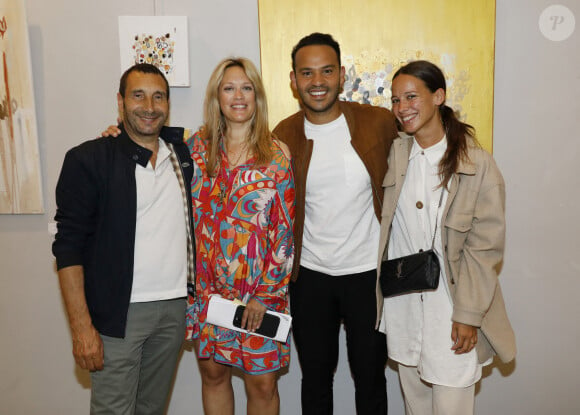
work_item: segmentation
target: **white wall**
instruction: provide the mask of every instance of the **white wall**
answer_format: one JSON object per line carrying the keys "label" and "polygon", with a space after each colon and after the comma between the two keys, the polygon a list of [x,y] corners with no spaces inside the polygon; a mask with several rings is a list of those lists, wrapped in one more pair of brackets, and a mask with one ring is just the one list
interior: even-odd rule
{"label": "white wall", "polygon": [[[203,93],[209,74],[219,60],[228,55],[242,55],[259,62],[258,16],[256,0],[149,0],[103,0],[99,1],[63,0],[26,0],[47,214],[32,216],[0,215],[0,354],[2,364],[0,378],[0,414],[87,414],[89,394],[87,374],[75,368],[71,353],[70,339],[53,264],[47,225],[54,215],[54,188],[66,149],[94,136],[116,118],[115,94],[120,74],[116,16],[136,14],[189,15],[192,88],[172,89],[172,124],[196,127],[200,124]],[[547,41],[538,30],[538,16],[551,2],[543,0],[497,0],[494,155],[506,178],[508,235],[505,262],[501,278],[509,312],[518,339],[518,356],[514,364],[488,367],[477,395],[477,414],[578,414],[580,403],[575,373],[580,365],[579,353],[580,327],[575,318],[580,314],[580,277],[578,208],[580,181],[573,164],[580,154],[579,133],[580,103],[580,5],[578,0],[557,0],[574,11],[578,26],[571,38],[562,42]],[[193,353],[185,351],[181,360],[168,414],[201,413],[200,382]],[[336,415],[354,414],[353,389],[343,348],[335,385]],[[282,414],[299,414],[299,368],[295,354],[290,369],[280,380]],[[395,372],[388,368],[391,415],[404,413]],[[239,378],[234,378],[238,414],[245,414],[243,386]]]}

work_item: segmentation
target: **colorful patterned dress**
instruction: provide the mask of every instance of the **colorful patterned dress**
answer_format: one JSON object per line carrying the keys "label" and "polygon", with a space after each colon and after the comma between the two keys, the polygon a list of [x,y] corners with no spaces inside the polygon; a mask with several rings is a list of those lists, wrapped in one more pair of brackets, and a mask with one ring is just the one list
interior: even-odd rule
{"label": "colorful patterned dress", "polygon": [[294,217],[294,183],[290,160],[283,152],[277,142],[272,141],[273,159],[268,166],[254,168],[252,160],[231,170],[222,148],[222,162],[216,177],[208,177],[206,169],[206,145],[198,132],[188,140],[195,168],[192,186],[193,212],[197,252],[196,261],[196,283],[197,297],[188,310],[187,323],[188,337],[200,340],[199,358],[213,358],[217,362],[238,367],[247,373],[260,374],[275,371],[289,364],[290,354],[289,340],[285,343],[216,326],[206,323],[207,308],[210,294],[216,293],[227,299],[238,299],[246,303],[253,297],[272,311],[289,313],[287,289],[294,255],[292,228]]}

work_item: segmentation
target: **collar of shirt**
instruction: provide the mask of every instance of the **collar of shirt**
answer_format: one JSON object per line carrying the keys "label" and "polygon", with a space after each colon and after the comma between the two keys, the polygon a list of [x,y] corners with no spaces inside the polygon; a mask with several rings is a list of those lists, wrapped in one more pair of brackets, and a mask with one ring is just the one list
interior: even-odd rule
{"label": "collar of shirt", "polygon": [[170,153],[170,151],[167,145],[163,139],[159,138],[158,137],[159,146],[157,156],[157,160],[156,164],[159,164],[163,162],[169,157]]}
{"label": "collar of shirt", "polygon": [[409,157],[409,161],[419,154],[424,154],[428,162],[431,166],[435,166],[439,164],[447,148],[446,134],[439,142],[429,147],[424,149],[418,144],[415,138],[413,138],[413,145],[410,152]]}
{"label": "collar of shirt", "polygon": [[339,117],[327,123],[323,124],[315,124],[311,122],[304,118],[304,123],[305,129],[308,129],[317,131],[319,130],[328,131],[338,127],[345,123],[346,126],[346,120],[345,116],[342,112]]}

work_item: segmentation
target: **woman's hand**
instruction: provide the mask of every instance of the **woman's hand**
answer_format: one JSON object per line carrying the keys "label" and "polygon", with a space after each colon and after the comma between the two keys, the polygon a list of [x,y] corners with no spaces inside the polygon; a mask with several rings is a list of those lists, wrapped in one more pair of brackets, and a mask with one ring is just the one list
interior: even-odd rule
{"label": "woman's hand", "polygon": [[456,322],[453,322],[452,329],[451,338],[454,344],[451,349],[455,351],[455,354],[462,354],[470,352],[474,348],[478,341],[477,334],[477,328],[473,326],[468,325]]}
{"label": "woman's hand", "polygon": [[254,299],[251,299],[247,304],[244,312],[242,316],[241,327],[245,329],[250,332],[255,332],[260,326],[262,322],[263,317],[267,309],[261,303]]}
{"label": "woman's hand", "polygon": [[114,137],[118,137],[118,136],[121,132],[117,125],[110,125],[106,130],[101,133],[102,138],[103,137],[107,137],[111,136]]}

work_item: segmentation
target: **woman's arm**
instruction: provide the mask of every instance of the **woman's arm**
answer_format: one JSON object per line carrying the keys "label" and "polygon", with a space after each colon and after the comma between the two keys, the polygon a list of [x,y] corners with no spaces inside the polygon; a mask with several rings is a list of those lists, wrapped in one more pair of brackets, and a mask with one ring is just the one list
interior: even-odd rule
{"label": "woman's arm", "polygon": [[[276,173],[276,193],[268,228],[268,252],[264,265],[265,269],[258,282],[252,298],[248,303],[246,311],[254,319],[255,314],[261,313],[252,325],[253,330],[258,327],[267,308],[284,312],[287,307],[286,293],[291,274],[294,255],[294,246],[292,229],[294,218],[294,181],[289,158],[285,155],[276,152],[274,163],[279,164]],[[263,306],[263,310],[258,305]]]}
{"label": "woman's arm", "polygon": [[479,187],[464,189],[476,198],[472,216],[471,224],[460,252],[460,259],[455,271],[454,308],[452,319],[456,322],[476,327],[480,327],[493,299],[498,281],[498,274],[503,258],[505,242],[505,187],[503,179],[491,156],[487,156],[478,167],[483,173]]}

